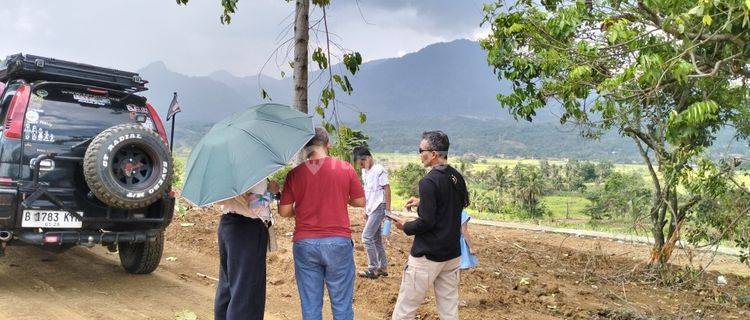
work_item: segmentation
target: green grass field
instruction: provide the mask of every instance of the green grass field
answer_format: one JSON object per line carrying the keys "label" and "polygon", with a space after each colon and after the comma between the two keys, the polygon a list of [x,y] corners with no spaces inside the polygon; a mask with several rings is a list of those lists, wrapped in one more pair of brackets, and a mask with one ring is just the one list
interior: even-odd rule
{"label": "green grass field", "polygon": [[[471,163],[471,172],[480,172],[488,169],[496,165],[502,167],[513,167],[519,164],[530,165],[539,165],[542,159],[513,159],[489,157],[479,157],[476,163]],[[382,153],[375,153],[374,156],[377,161],[389,169],[395,169],[410,163],[420,164],[418,154]],[[645,165],[635,164],[613,164],[616,171],[625,173],[630,172],[642,172],[646,177],[648,174]],[[559,165],[563,165],[568,161],[564,160],[547,160],[550,164]],[[448,161],[452,163],[457,163],[456,158],[452,158]]]}
{"label": "green grass field", "polygon": [[[470,214],[474,219],[532,223],[554,227],[592,230],[599,231],[645,235],[647,233],[634,227],[631,222],[610,220],[604,221],[591,221],[585,213],[586,206],[591,202],[579,194],[563,194],[559,195],[551,195],[543,197],[542,201],[551,214],[543,218],[534,220],[507,214],[482,212],[478,212],[468,208]],[[488,157],[479,157],[476,162],[471,164],[470,172],[479,172],[487,170],[496,165],[501,166],[513,167],[519,164],[530,165],[539,165],[541,159],[511,159]],[[388,169],[397,169],[410,163],[420,164],[418,154],[376,153],[374,156],[377,161]],[[645,165],[631,164],[614,164],[615,171],[626,173],[639,172],[645,179],[649,179]],[[404,210],[405,198],[398,196],[394,191],[392,201],[392,210]],[[547,160],[550,164],[559,165],[565,164],[566,160]],[[392,180],[392,187],[395,189],[399,187],[396,182]],[[454,164],[458,162],[455,157],[448,161]]]}
{"label": "green grass field", "polygon": [[[572,193],[543,196],[542,201],[551,214],[537,220],[505,214],[481,212],[469,209],[469,213],[476,219],[533,223],[547,226],[601,231],[645,235],[649,234],[644,227],[635,225],[631,222],[614,220],[592,221],[585,213],[585,209],[591,202],[579,194]],[[501,166],[513,167],[519,164],[532,165],[539,165],[540,159],[511,159],[487,157],[479,157],[476,163],[471,164],[470,172],[480,172],[486,170],[496,165]],[[419,155],[415,154],[378,153],[374,155],[375,159],[387,169],[397,169],[409,163],[419,164]],[[637,172],[643,176],[646,182],[651,181],[645,165],[631,164],[614,164],[615,171],[626,173]],[[396,181],[391,180],[391,184],[394,190],[392,194],[392,210],[403,211],[407,199],[398,195],[395,191],[399,187]],[[744,172],[736,178],[742,183],[750,185],[750,173]],[[188,156],[176,156],[177,168],[185,165]],[[549,164],[561,165],[567,162],[563,160],[548,160]],[[183,179],[179,179],[177,187],[181,189]],[[457,164],[456,158],[451,158],[449,163]]]}

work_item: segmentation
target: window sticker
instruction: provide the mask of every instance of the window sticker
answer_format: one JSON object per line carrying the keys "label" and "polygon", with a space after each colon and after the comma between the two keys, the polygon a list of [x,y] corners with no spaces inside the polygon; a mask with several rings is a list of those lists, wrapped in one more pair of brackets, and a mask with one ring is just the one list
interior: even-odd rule
{"label": "window sticker", "polygon": [[78,92],[63,90],[62,93],[65,94],[72,95],[74,100],[79,101],[77,102],[81,103],[96,105],[103,106],[111,104],[111,100],[107,97]]}
{"label": "window sticker", "polygon": [[29,110],[26,114],[26,119],[28,123],[35,124],[39,121],[39,114],[37,111],[33,110]]}
{"label": "window sticker", "polygon": [[44,100],[43,98],[35,94],[36,95],[32,95],[28,106],[29,109],[38,109],[41,107]]}
{"label": "window sticker", "polygon": [[42,98],[46,97],[47,95],[48,97],[48,93],[47,91],[43,89],[40,89],[36,91],[36,95]]}
{"label": "window sticker", "polygon": [[26,123],[24,133],[24,139],[39,142],[55,142],[55,136],[49,132],[49,131],[32,124]]}
{"label": "window sticker", "polygon": [[147,118],[145,122],[141,123],[141,124],[143,127],[152,131],[156,131],[155,126],[152,120],[148,118]]}
{"label": "window sticker", "polygon": [[142,113],[149,113],[149,112],[148,108],[144,107],[140,107],[132,104],[128,104],[127,106],[127,110],[131,112]]}

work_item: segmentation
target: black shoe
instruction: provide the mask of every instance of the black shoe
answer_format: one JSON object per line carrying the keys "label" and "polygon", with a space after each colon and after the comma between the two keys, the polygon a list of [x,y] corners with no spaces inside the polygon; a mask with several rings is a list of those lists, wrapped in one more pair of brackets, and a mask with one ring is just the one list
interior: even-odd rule
{"label": "black shoe", "polygon": [[383,270],[380,270],[380,269],[376,271],[377,276],[383,277],[387,277],[389,275],[387,271]]}

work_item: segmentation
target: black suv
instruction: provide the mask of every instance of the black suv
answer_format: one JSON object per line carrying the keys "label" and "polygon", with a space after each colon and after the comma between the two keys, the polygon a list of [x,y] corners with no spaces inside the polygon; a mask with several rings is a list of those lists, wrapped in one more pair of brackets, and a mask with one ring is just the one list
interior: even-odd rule
{"label": "black suv", "polygon": [[172,161],[163,124],[154,108],[136,92],[146,91],[145,83],[138,74],[37,56],[19,54],[7,57],[0,66],[0,119],[3,123],[0,127],[0,257],[8,245],[32,245],[60,253],[77,245],[90,247],[99,244],[107,246],[111,252],[119,251],[122,266],[127,272],[138,274],[151,273],[158,266],[163,250],[163,232],[173,218],[174,196],[171,190]]}

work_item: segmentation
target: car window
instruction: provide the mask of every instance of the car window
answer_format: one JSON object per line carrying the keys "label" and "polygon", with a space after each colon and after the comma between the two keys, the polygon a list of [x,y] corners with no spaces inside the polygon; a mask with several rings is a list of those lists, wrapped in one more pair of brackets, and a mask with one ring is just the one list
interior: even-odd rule
{"label": "car window", "polygon": [[144,105],[127,96],[119,97],[88,91],[85,87],[47,84],[49,85],[36,86],[33,90],[24,125],[24,140],[43,143],[50,143],[73,144],[95,136],[104,130],[113,126],[125,123],[134,123],[139,115],[150,121],[148,110]]}

